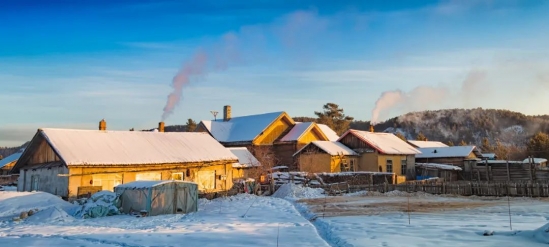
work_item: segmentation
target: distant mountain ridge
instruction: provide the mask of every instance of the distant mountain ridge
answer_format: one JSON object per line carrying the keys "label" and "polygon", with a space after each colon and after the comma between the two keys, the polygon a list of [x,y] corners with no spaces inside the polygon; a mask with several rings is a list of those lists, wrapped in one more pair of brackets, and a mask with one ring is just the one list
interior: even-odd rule
{"label": "distant mountain ridge", "polygon": [[[480,145],[483,139],[486,138],[492,143],[498,141],[503,144],[523,147],[532,136],[538,132],[549,133],[549,115],[529,116],[521,113],[505,110],[474,108],[476,109],[448,109],[442,110],[413,112],[392,118],[384,122],[375,125],[374,130],[379,131],[393,133],[400,133],[408,139],[416,139],[420,132],[429,140],[441,141],[447,143],[452,142],[456,144],[463,141],[469,144]],[[366,121],[356,121],[351,124],[351,128],[364,130],[368,130],[370,123]]]}

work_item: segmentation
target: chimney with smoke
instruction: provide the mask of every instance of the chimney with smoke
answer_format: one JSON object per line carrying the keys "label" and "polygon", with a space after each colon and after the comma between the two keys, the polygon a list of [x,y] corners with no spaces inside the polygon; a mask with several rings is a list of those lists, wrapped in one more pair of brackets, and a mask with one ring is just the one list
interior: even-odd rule
{"label": "chimney with smoke", "polygon": [[223,121],[225,122],[230,120],[231,118],[231,107],[230,105],[226,105],[224,106],[223,115]]}
{"label": "chimney with smoke", "polygon": [[105,131],[107,127],[105,119],[102,119],[99,123],[99,130],[101,131]]}
{"label": "chimney with smoke", "polygon": [[374,130],[374,126],[372,125],[370,125],[370,132],[372,132],[373,134]]}
{"label": "chimney with smoke", "polygon": [[163,122],[159,122],[158,127],[158,131],[160,132],[164,132],[165,128],[165,123]]}

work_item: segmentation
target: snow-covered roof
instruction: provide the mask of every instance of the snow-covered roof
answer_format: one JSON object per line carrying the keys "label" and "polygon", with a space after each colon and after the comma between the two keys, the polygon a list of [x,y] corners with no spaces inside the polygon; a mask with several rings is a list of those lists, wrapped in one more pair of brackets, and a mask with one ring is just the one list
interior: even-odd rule
{"label": "snow-covered roof", "polygon": [[460,171],[463,169],[457,166],[445,164],[429,163],[416,163],[415,165],[416,167],[431,168],[443,170],[453,170]]}
{"label": "snow-covered roof", "polygon": [[137,181],[121,184],[116,186],[115,188],[136,189],[150,188],[169,183],[187,183],[194,184],[196,183],[186,181],[174,180],[161,180],[159,181]]}
{"label": "snow-covered roof", "polygon": [[496,158],[496,154],[494,153],[482,153],[482,157],[490,159],[494,159]]}
{"label": "snow-covered roof", "polygon": [[327,153],[331,155],[359,155],[351,149],[347,147],[343,144],[339,142],[327,141],[313,141],[305,146],[295,153],[292,155],[294,156],[300,153],[304,150],[310,145],[312,145],[316,146]]}
{"label": "snow-covered roof", "polygon": [[222,119],[213,121],[206,120],[200,121],[218,142],[238,142],[253,141],[258,136],[272,123],[285,112],[273,112],[269,113],[253,115],[237,117],[232,118],[228,121],[223,121]]}
{"label": "snow-covered roof", "polygon": [[235,162],[238,158],[222,145],[206,133],[186,132],[152,132],[130,131],[108,131],[61,129],[43,129],[38,130],[67,165],[122,165],[145,164],[167,164],[226,160]]}
{"label": "snow-covered roof", "polygon": [[235,168],[242,167],[253,167],[262,165],[260,163],[246,147],[233,147],[231,148],[226,148],[229,150],[238,158],[239,163],[233,164],[234,169]]}
{"label": "snow-covered roof", "polygon": [[421,152],[421,154],[417,154],[415,158],[435,158],[458,157],[468,157],[474,151],[477,157],[482,155],[475,146],[452,146],[450,147],[438,147],[422,148],[418,148]]}
{"label": "snow-covered roof", "polygon": [[395,135],[391,133],[371,132],[367,131],[353,130],[349,130],[340,137],[339,140],[343,139],[347,134],[352,134],[363,141],[370,146],[380,152],[386,154],[397,154],[406,155],[419,154],[420,151],[401,139]]}
{"label": "snow-covered roof", "polygon": [[448,147],[448,145],[438,141],[429,141],[411,140],[406,141],[417,148],[421,148],[438,147]]}
{"label": "snow-covered roof", "polygon": [[[544,163],[548,161],[547,159],[541,158],[533,158],[533,163],[536,164]],[[530,161],[527,157],[527,159],[523,160],[523,163],[530,163]],[[0,166],[1,168],[1,164]]]}
{"label": "snow-covered roof", "polygon": [[328,126],[324,124],[317,124],[324,134],[325,134],[329,141],[336,141],[340,138],[339,137],[335,131]]}
{"label": "snow-covered roof", "polygon": [[279,140],[281,141],[295,141],[302,137],[315,123],[313,122],[296,122],[296,123],[292,128],[284,137]]}
{"label": "snow-covered roof", "polygon": [[22,154],[22,151],[25,149],[23,149],[18,152],[8,156],[1,160],[0,161],[0,168],[1,168],[13,162],[15,162],[19,159]]}

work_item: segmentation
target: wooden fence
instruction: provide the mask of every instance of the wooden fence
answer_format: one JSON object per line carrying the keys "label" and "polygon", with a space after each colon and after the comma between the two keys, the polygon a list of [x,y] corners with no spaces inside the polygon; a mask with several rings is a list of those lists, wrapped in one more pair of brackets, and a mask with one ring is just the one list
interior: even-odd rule
{"label": "wooden fence", "polygon": [[340,183],[322,186],[330,195],[336,195],[347,192],[351,193],[361,191],[372,191],[384,193],[396,190],[406,192],[423,192],[431,194],[440,195],[483,196],[496,196],[529,197],[549,197],[549,183],[545,181],[543,182],[518,182],[498,183],[476,182],[464,182],[412,184],[388,184],[366,185],[351,185],[344,183]]}

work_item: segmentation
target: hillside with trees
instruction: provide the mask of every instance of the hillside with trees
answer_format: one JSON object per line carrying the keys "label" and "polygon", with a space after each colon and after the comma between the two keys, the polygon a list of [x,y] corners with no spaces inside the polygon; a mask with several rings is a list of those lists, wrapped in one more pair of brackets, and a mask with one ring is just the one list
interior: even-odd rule
{"label": "hillside with trees", "polygon": [[0,160],[13,154],[17,152],[21,149],[28,146],[29,142],[27,142],[22,145],[17,147],[0,147]]}

